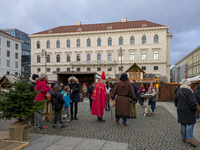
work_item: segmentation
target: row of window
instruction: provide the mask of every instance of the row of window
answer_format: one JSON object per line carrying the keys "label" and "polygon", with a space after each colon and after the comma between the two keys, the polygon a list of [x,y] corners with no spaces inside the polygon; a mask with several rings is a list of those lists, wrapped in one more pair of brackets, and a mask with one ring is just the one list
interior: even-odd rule
{"label": "row of window", "polygon": [[[7,60],[6,63],[6,67],[10,67],[10,60]],[[18,68],[18,62],[16,60],[15,64],[15,68]],[[0,60],[0,67],[1,65],[1,58]]]}
{"label": "row of window", "polygon": [[[7,41],[7,47],[10,48],[10,41]],[[15,44],[15,49],[18,50],[18,44]]]}
{"label": "row of window", "polygon": [[[6,55],[8,57],[10,57],[10,51],[8,49]],[[18,53],[15,53],[15,59],[18,59]],[[1,55],[1,47],[0,49],[0,57]]]}
{"label": "row of window", "polygon": [[[6,74],[9,75],[10,75],[10,71],[6,71]],[[18,72],[15,72],[15,76],[18,76]]]}
{"label": "row of window", "polygon": [[[142,60],[146,60],[147,59],[147,55],[146,52],[142,52]],[[107,58],[108,61],[112,61],[112,53],[108,53]],[[158,60],[159,56],[158,57],[158,53],[156,50],[154,53],[154,60]],[[135,55],[132,51],[130,54],[130,60],[134,60],[135,59]],[[86,57],[87,62],[88,61],[91,61],[91,55],[89,52]],[[82,55],[78,54],[76,56],[76,61],[81,61],[81,56]],[[68,53],[66,57],[66,62],[70,62],[71,61],[70,56]],[[101,53],[98,53],[97,56],[97,61],[101,61]],[[56,62],[60,62],[60,56],[58,53],[56,56]],[[37,55],[37,63],[40,63],[41,61],[40,55]],[[121,61],[121,59],[123,60],[123,55],[121,56],[120,54],[118,58],[118,60]],[[47,62],[50,62],[50,55],[47,55]]]}
{"label": "row of window", "polygon": [[[112,71],[112,67],[107,67],[107,71]],[[154,66],[154,70],[158,70],[158,66]],[[97,71],[101,71],[101,67],[97,67]],[[91,68],[89,67],[87,67],[87,71],[91,71]],[[41,69],[39,68],[37,68],[37,72],[41,72]],[[76,68],[76,71],[81,71],[81,68]],[[142,66],[142,69],[145,70],[146,70],[146,66]],[[60,72],[60,68],[56,68],[56,71],[59,72]],[[50,68],[47,68],[47,72],[51,72]],[[121,71],[121,67],[117,68],[120,70],[118,71]],[[70,68],[67,68],[67,71],[70,71]]]}
{"label": "row of window", "polygon": [[[135,43],[135,39],[133,35],[131,38],[130,36],[130,45],[133,45]],[[108,39],[108,46],[112,46],[112,39],[110,36]],[[142,44],[146,44],[146,36],[144,36],[146,35],[142,36]],[[119,37],[119,45],[123,45],[123,37]],[[155,35],[154,38],[154,43],[158,43],[158,35]],[[91,45],[91,41],[88,37],[87,42],[87,47],[90,47]],[[101,46],[101,38],[98,38],[97,41],[97,46]],[[76,43],[76,47],[80,47],[80,39],[77,39]],[[56,48],[60,48],[60,42],[58,39],[56,43]],[[46,48],[50,48],[50,41],[48,40],[46,44]],[[70,48],[70,40],[67,40],[67,47]],[[38,41],[37,44],[37,48],[40,48],[40,41]]]}

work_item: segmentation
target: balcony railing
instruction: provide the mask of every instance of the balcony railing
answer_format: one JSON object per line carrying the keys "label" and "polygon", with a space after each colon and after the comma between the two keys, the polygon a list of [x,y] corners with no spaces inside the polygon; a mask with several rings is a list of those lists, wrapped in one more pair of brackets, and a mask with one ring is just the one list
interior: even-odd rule
{"label": "balcony railing", "polygon": [[101,60],[99,61],[75,61],[70,63],[70,65],[110,65],[108,64],[112,65],[115,65],[116,63],[115,59],[114,61],[107,61]]}

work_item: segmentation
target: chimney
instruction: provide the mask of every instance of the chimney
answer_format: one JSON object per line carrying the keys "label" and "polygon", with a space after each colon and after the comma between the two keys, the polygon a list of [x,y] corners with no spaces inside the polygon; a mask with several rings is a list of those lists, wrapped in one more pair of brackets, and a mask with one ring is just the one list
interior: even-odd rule
{"label": "chimney", "polygon": [[78,22],[74,22],[76,23],[74,24],[78,26],[82,24],[81,23],[80,21],[76,21]]}
{"label": "chimney", "polygon": [[121,22],[127,22],[127,18],[121,18]]}

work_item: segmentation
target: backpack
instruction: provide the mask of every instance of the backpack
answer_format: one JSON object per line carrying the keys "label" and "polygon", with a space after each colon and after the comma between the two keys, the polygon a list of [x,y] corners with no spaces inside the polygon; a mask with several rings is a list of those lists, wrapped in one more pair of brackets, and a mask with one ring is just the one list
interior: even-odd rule
{"label": "backpack", "polygon": [[[56,97],[51,96],[51,99],[53,110],[56,110],[56,99],[60,96],[60,92]],[[53,92],[54,92],[54,91],[53,90]]]}

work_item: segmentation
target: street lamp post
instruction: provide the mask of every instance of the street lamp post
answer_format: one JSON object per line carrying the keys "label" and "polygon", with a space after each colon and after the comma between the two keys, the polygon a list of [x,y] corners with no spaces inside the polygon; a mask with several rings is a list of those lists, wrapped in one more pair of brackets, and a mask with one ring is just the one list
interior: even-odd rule
{"label": "street lamp post", "polygon": [[123,56],[122,52],[122,48],[120,46],[120,50],[121,60],[121,73],[123,73],[122,64],[122,56]]}
{"label": "street lamp post", "polygon": [[45,73],[47,73],[47,59],[46,61],[47,57],[47,53],[46,50],[42,49],[42,56],[45,56]]}

